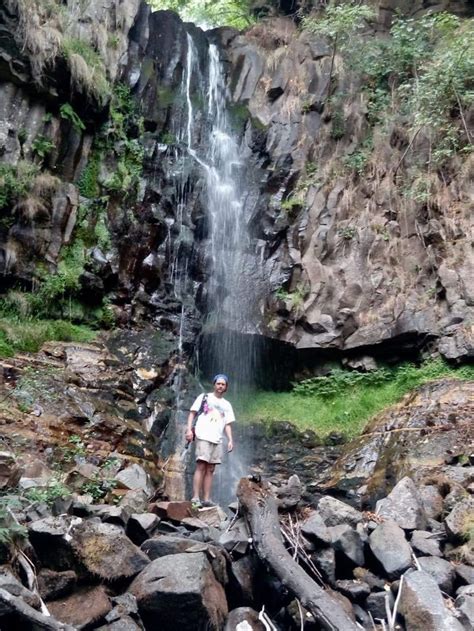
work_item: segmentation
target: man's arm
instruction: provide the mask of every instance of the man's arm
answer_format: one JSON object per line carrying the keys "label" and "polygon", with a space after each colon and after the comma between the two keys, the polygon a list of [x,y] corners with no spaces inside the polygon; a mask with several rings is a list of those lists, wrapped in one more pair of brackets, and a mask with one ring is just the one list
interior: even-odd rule
{"label": "man's arm", "polygon": [[227,423],[225,427],[225,431],[228,441],[227,451],[230,452],[233,450],[233,443],[232,432],[231,423]]}
{"label": "man's arm", "polygon": [[188,416],[186,433],[185,436],[187,441],[190,442],[194,439],[192,428],[193,424],[193,422],[198,412],[191,410]]}

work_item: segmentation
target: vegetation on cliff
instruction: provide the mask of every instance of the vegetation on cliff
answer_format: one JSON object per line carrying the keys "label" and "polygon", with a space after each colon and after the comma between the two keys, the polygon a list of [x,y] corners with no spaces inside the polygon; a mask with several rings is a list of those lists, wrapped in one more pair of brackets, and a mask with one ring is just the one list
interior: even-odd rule
{"label": "vegetation on cliff", "polygon": [[438,358],[419,365],[405,364],[395,368],[383,368],[367,373],[335,369],[329,375],[307,379],[294,384],[292,392],[271,392],[259,391],[240,396],[235,402],[239,418],[245,421],[262,421],[269,424],[282,421],[289,421],[301,429],[311,429],[321,436],[325,436],[335,431],[340,432],[350,438],[359,434],[369,419],[375,414],[398,401],[409,391],[420,385],[443,378],[466,379],[474,379],[474,366],[453,367]]}

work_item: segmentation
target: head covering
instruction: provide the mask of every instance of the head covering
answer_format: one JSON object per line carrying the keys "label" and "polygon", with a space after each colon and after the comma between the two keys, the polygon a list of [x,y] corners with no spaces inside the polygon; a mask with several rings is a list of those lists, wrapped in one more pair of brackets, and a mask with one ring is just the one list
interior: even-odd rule
{"label": "head covering", "polygon": [[214,384],[219,380],[223,380],[225,381],[227,386],[228,386],[229,381],[228,377],[224,374],[218,374],[214,376],[213,380],[213,384]]}

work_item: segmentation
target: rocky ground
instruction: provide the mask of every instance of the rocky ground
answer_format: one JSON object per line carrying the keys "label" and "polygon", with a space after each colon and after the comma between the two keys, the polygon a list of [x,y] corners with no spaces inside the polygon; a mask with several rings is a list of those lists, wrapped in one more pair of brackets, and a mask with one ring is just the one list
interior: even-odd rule
{"label": "rocky ground", "polygon": [[[318,629],[322,627],[259,554],[243,512],[236,502],[227,513],[219,507],[194,511],[188,502],[166,501],[166,458],[157,455],[157,434],[146,431],[167,417],[144,404],[160,369],[148,366],[147,353],[121,338],[84,345],[68,343],[46,345],[41,353],[3,361],[0,400],[2,451],[0,459],[0,629],[156,629],[259,629],[300,629]],[[255,426],[244,431],[238,441],[254,441],[256,446],[247,467],[254,477],[268,480],[279,505],[281,534],[290,553],[316,583],[323,586],[365,629],[447,630],[474,628],[474,592],[472,419],[473,383],[457,381],[443,381],[422,386],[370,423],[364,435],[345,445],[335,445],[340,437],[333,434],[325,444],[312,432],[301,433],[285,422],[270,430]]]}

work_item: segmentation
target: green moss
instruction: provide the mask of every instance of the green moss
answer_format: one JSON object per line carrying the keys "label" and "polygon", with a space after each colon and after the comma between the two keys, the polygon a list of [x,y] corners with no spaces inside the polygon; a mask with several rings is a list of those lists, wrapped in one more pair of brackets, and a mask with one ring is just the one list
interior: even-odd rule
{"label": "green moss", "polygon": [[92,152],[86,165],[79,179],[78,184],[79,191],[82,196],[91,199],[98,197],[100,193],[99,180],[100,168],[101,154],[97,149]]}

